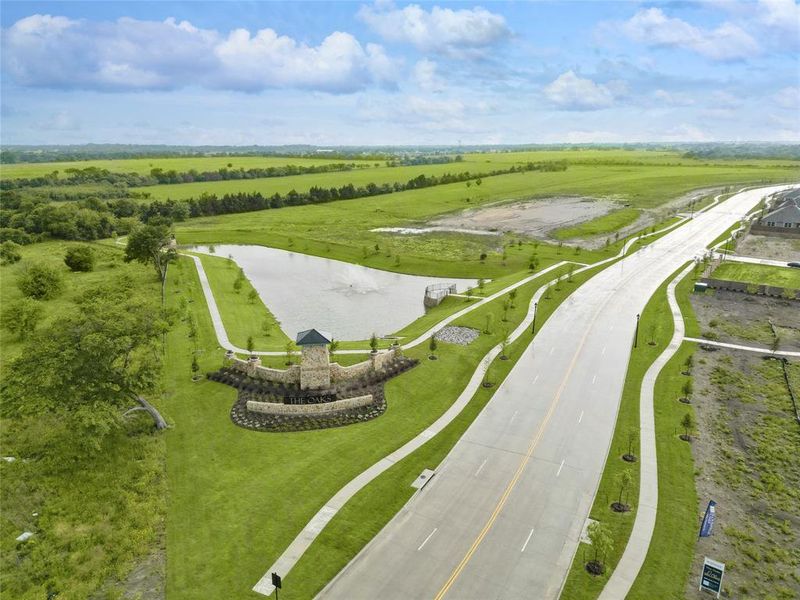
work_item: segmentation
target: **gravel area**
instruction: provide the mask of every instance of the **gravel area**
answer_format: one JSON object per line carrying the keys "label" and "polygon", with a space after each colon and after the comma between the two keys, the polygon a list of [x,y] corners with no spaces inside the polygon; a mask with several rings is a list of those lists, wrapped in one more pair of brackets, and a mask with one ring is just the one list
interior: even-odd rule
{"label": "gravel area", "polygon": [[466,346],[475,340],[480,335],[479,331],[471,328],[454,326],[449,326],[444,328],[435,334],[435,338],[439,341]]}
{"label": "gravel area", "polygon": [[784,261],[800,261],[800,239],[785,238],[774,236],[767,236],[748,234],[744,239],[737,244],[736,251],[738,255]]}

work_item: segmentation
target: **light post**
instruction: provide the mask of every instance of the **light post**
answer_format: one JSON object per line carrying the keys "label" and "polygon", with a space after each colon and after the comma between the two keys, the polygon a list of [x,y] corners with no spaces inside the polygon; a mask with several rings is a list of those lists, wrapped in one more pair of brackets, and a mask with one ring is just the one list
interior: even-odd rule
{"label": "light post", "polygon": [[535,334],[536,326],[536,316],[537,312],[538,302],[534,302],[534,312],[532,326],[531,332],[533,336]]}
{"label": "light post", "polygon": [[640,314],[637,313],[636,318],[636,327],[635,331],[634,348],[638,348],[638,332],[639,326]]}

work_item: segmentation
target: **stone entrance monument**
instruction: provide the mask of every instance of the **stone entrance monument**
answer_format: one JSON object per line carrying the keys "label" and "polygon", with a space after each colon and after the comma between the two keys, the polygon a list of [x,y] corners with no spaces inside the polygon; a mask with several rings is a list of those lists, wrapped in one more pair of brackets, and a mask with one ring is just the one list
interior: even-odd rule
{"label": "stone entrance monument", "polygon": [[296,344],[301,347],[302,355],[300,370],[300,389],[304,390],[313,389],[325,389],[331,386],[331,372],[328,347],[332,340],[332,336],[325,332],[321,332],[315,329],[310,329],[297,333]]}

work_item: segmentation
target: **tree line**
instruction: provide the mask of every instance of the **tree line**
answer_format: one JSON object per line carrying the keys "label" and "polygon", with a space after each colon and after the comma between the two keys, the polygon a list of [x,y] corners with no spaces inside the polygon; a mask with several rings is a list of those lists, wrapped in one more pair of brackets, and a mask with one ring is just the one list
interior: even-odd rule
{"label": "tree line", "polygon": [[49,186],[71,186],[87,184],[108,184],[116,186],[141,187],[156,185],[250,179],[280,177],[298,175],[345,171],[369,167],[366,163],[334,163],[325,165],[312,165],[308,166],[288,165],[249,169],[225,167],[211,171],[198,171],[194,169],[182,172],[173,169],[167,170],[156,168],[151,169],[148,175],[133,172],[117,173],[99,167],[71,168],[64,169],[65,177],[61,177],[58,171],[31,178],[7,179],[0,181],[0,188],[5,190]]}
{"label": "tree line", "polygon": [[565,161],[524,164],[478,174],[467,171],[459,173],[446,173],[439,176],[420,175],[405,182],[379,184],[371,183],[361,186],[350,184],[328,188],[314,186],[304,193],[292,190],[285,194],[264,195],[259,192],[225,194],[221,196],[205,193],[198,197],[181,200],[154,201],[147,204],[138,202],[131,198],[100,199],[91,197],[72,202],[55,204],[46,198],[32,196],[24,190],[0,190],[0,242],[9,240],[22,245],[48,238],[85,241],[107,238],[115,234],[126,235],[139,223],[148,223],[154,220],[177,222],[196,217],[249,212],[367,197],[460,182],[480,184],[483,177],[512,173],[534,171],[563,171],[568,168]]}

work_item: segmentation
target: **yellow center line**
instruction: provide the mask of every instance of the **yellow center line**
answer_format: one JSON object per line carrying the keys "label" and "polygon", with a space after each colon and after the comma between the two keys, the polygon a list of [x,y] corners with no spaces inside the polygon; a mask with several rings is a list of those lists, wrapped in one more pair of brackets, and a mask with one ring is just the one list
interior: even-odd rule
{"label": "yellow center line", "polygon": [[613,298],[613,293],[606,300],[595,314],[586,330],[572,359],[567,372],[564,377],[554,398],[549,407],[545,417],[530,444],[514,475],[510,481],[489,518],[465,555],[435,597],[435,600],[442,600],[461,573],[493,525],[506,503],[509,497],[519,480],[542,436],[558,404],[583,347],[594,324],[607,304]]}

